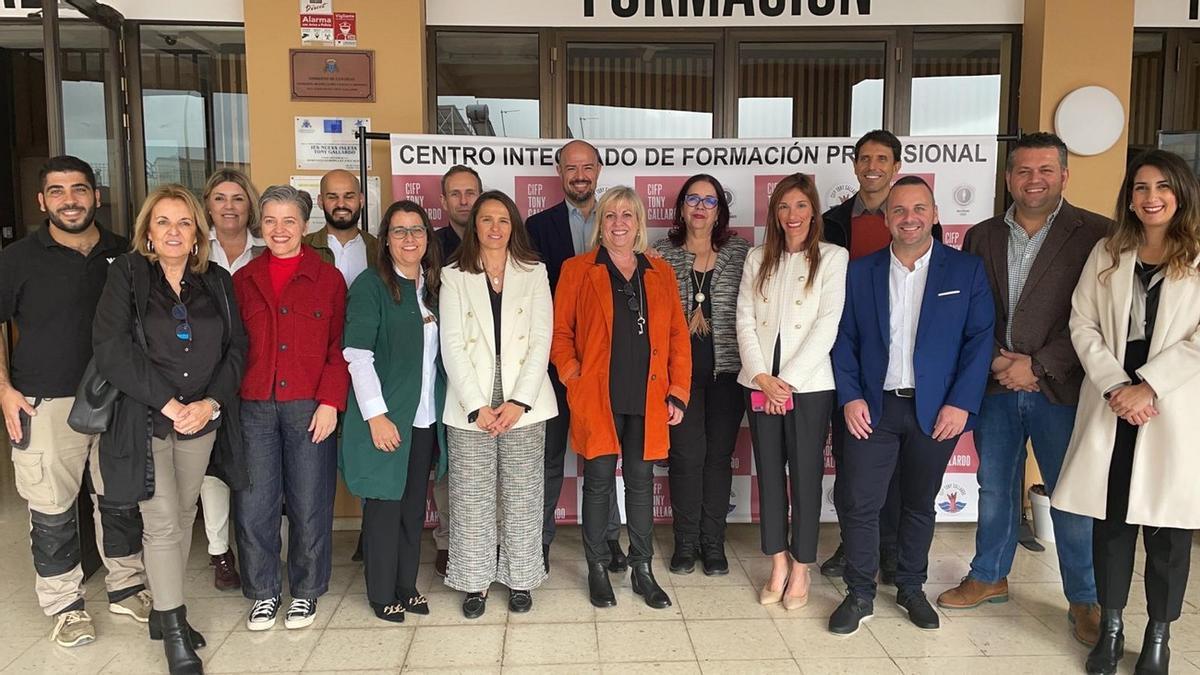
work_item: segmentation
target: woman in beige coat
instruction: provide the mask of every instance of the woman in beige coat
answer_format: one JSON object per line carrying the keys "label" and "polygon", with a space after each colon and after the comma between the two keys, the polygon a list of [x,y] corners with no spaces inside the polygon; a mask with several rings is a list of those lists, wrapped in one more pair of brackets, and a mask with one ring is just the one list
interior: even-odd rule
{"label": "woman in beige coat", "polygon": [[1174,154],[1154,149],[1133,160],[1119,194],[1115,229],[1093,249],[1073,295],[1071,338],[1086,374],[1073,435],[1053,502],[1057,509],[1094,517],[1093,545],[1096,582],[1102,612],[1100,640],[1086,660],[1088,673],[1115,673],[1124,648],[1122,616],[1131,583],[1139,526],[1147,553],[1145,581],[1149,619],[1136,673],[1167,673],[1169,625],[1180,616],[1188,576],[1192,531],[1200,527],[1200,493],[1193,480],[1200,463],[1195,452],[1194,411],[1200,392],[1200,187],[1187,164]]}

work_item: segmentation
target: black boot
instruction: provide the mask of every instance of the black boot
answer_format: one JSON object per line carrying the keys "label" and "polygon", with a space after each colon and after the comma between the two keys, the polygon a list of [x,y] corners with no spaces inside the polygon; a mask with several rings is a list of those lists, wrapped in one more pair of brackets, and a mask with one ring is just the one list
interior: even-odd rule
{"label": "black boot", "polygon": [[[163,639],[163,634],[161,623],[161,614],[152,611],[150,616],[148,625],[150,638],[155,641]],[[207,646],[204,636],[188,624],[184,620],[193,649],[201,649]]]}
{"label": "black boot", "polygon": [[588,583],[590,600],[592,605],[599,608],[615,606],[617,601],[608,577],[608,572],[604,562],[588,562]]}
{"label": "black boot", "polygon": [[1166,675],[1169,671],[1170,650],[1168,645],[1170,634],[1170,622],[1157,621],[1151,620],[1147,625],[1141,651],[1134,671],[1135,675]]}
{"label": "black boot", "polygon": [[1091,675],[1112,675],[1116,673],[1119,662],[1124,654],[1124,642],[1122,610],[1101,608],[1099,640],[1088,655],[1086,662],[1086,671]]}
{"label": "black boot", "polygon": [[694,571],[698,552],[698,545],[694,542],[684,542],[676,541],[675,546],[675,551],[670,560],[669,569],[671,573],[683,575],[690,574]]}
{"label": "black boot", "polygon": [[643,596],[645,603],[649,606],[656,609],[663,609],[671,606],[671,600],[658,584],[653,575],[649,562],[640,562],[632,565],[632,589],[634,593]]}
{"label": "black boot", "polygon": [[161,635],[170,675],[203,675],[202,661],[195,652],[188,634],[188,624],[186,620],[186,606],[182,605],[176,608],[164,611],[151,610],[151,622],[155,622],[155,614],[161,629]]}

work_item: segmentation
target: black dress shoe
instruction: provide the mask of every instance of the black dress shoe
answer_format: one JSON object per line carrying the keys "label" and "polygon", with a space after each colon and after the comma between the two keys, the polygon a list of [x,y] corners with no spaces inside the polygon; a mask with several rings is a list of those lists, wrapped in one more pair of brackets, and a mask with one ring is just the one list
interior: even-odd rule
{"label": "black dress shoe", "polygon": [[669,564],[670,573],[683,575],[690,574],[694,571],[697,558],[698,548],[695,543],[687,542],[677,542]]}
{"label": "black dress shoe", "polygon": [[898,591],[896,603],[906,612],[911,623],[924,630],[935,630],[940,628],[940,618],[938,613],[930,604],[925,594],[921,591]]}
{"label": "black dress shoe", "polygon": [[1100,634],[1097,644],[1093,647],[1088,656],[1085,664],[1086,672],[1090,675],[1114,675],[1124,654],[1123,618],[1121,609],[1109,609],[1101,608],[1101,614],[1099,630]]}
{"label": "black dress shoe", "polygon": [[[149,618],[149,624],[148,628],[151,639],[157,641],[163,639],[163,634],[161,622],[161,614],[152,612]],[[207,646],[206,640],[202,634],[188,624],[187,629],[188,635],[193,649],[201,649]]]}
{"label": "black dress shoe", "polygon": [[880,554],[880,580],[882,584],[895,586],[895,577],[898,566],[898,553],[894,550],[887,550],[881,549]]}
{"label": "black dress shoe", "polygon": [[479,592],[466,593],[462,606],[463,616],[468,619],[475,619],[485,614],[487,598],[483,593]]}
{"label": "black dress shoe", "polygon": [[550,545],[543,545],[543,561],[544,569],[545,573],[549,574],[550,570],[549,557]]}
{"label": "black dress shoe", "polygon": [[846,561],[843,548],[840,544],[832,556],[821,564],[820,571],[823,576],[830,577],[842,577],[845,569]]}
{"label": "black dress shoe", "polygon": [[436,554],[434,566],[435,572],[438,576],[444,578],[447,576],[448,564],[448,550],[443,549],[439,549]]}
{"label": "black dress shoe", "polygon": [[862,622],[873,616],[873,600],[861,598],[850,592],[830,617],[828,627],[831,633],[839,635],[852,635],[858,630]]}
{"label": "black dress shoe", "polygon": [[160,626],[163,646],[170,675],[203,675],[203,662],[195,652],[189,636],[189,628],[186,618],[186,607],[182,605],[172,610],[162,611],[152,610],[152,616],[157,615],[157,624]]}
{"label": "black dress shoe", "polygon": [[607,569],[611,572],[618,573],[625,572],[628,568],[628,563],[626,555],[622,549],[618,540],[608,540],[607,543],[611,553],[611,559]]}
{"label": "black dress shoe", "polygon": [[508,604],[510,612],[517,613],[525,613],[530,611],[533,605],[531,592],[527,590],[510,590],[510,595]]}
{"label": "black dress shoe", "polygon": [[704,570],[704,574],[708,576],[721,576],[729,574],[729,566],[723,544],[710,543],[702,544],[702,562]]}
{"label": "black dress shoe", "polygon": [[616,600],[604,562],[588,562],[588,582],[590,602],[594,606],[599,608],[616,606]]}
{"label": "black dress shoe", "polygon": [[430,614],[430,610],[427,598],[414,588],[412,589],[401,589],[400,593],[401,597],[401,603],[407,612],[414,614],[426,615]]}
{"label": "black dress shoe", "polygon": [[377,618],[386,621],[396,623],[403,623],[405,619],[406,610],[403,603],[399,602],[387,605],[371,602],[370,605]]}
{"label": "black dress shoe", "polygon": [[635,594],[641,595],[648,606],[657,609],[664,609],[671,606],[671,600],[658,584],[653,575],[649,561],[633,564],[632,581],[632,589]]}
{"label": "black dress shoe", "polygon": [[1169,671],[1170,649],[1168,645],[1170,634],[1169,629],[1171,623],[1151,620],[1146,628],[1141,651],[1134,670],[1135,675],[1166,675]]}

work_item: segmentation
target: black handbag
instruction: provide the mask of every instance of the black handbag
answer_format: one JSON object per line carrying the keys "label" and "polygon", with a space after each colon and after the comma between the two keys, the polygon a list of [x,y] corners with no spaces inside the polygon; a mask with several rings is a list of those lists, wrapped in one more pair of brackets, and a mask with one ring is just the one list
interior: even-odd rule
{"label": "black handbag", "polygon": [[[94,355],[86,367],[76,393],[67,421],[68,425],[76,432],[87,435],[99,434],[105,432],[111,422],[120,391],[100,374],[97,368]],[[135,314],[134,332],[143,350],[148,352],[140,313],[133,290],[134,281],[131,262],[127,254],[126,261],[130,276],[130,301]]]}

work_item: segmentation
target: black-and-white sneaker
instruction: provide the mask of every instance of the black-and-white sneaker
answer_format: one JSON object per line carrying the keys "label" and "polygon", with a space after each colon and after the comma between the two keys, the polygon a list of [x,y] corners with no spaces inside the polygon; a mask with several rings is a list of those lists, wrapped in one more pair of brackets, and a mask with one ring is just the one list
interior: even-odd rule
{"label": "black-and-white sneaker", "polygon": [[271,629],[275,624],[278,610],[281,599],[277,596],[272,598],[256,601],[251,609],[246,624],[249,631],[262,631]]}
{"label": "black-and-white sneaker", "polygon": [[307,627],[313,623],[315,619],[317,610],[317,599],[304,599],[294,598],[291,602],[285,618],[285,627],[288,629],[297,629]]}

